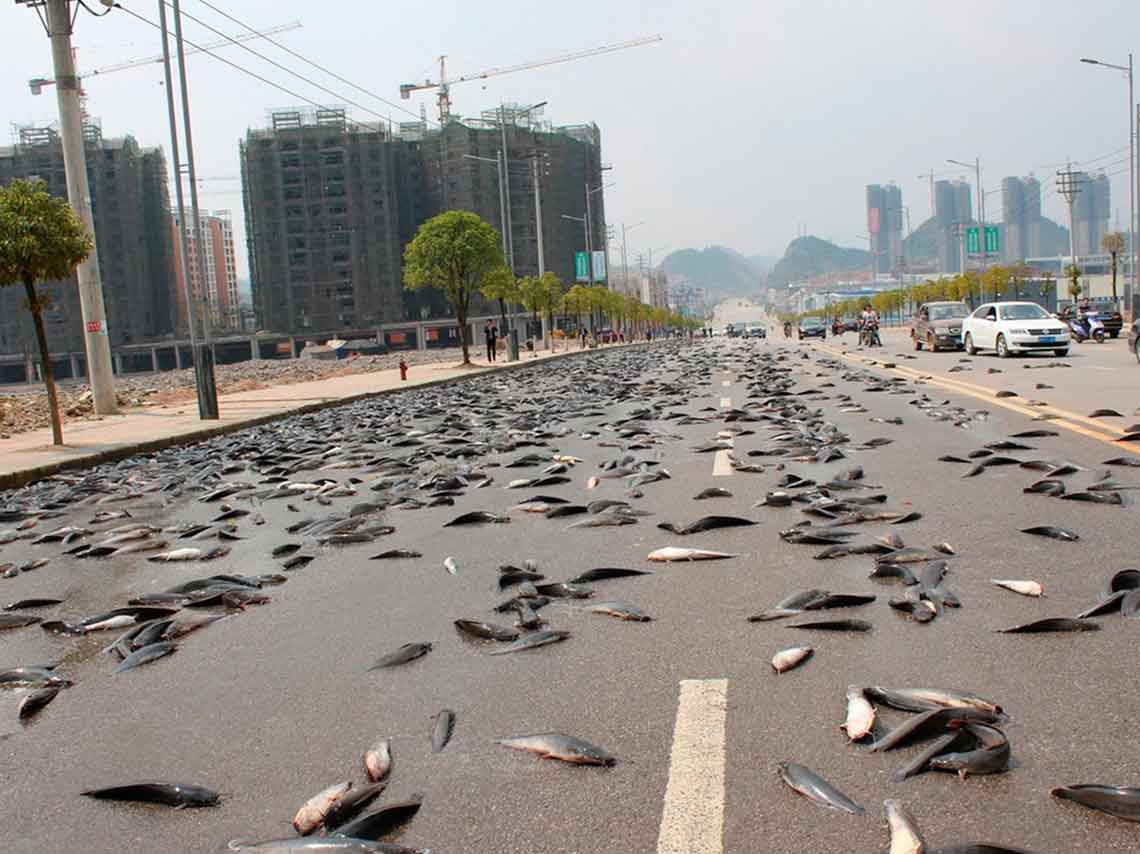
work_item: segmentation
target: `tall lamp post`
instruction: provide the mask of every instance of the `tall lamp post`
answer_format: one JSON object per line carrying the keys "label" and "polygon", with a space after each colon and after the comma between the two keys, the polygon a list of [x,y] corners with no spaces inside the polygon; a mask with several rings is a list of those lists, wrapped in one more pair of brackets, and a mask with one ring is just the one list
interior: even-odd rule
{"label": "tall lamp post", "polygon": [[981,277],[985,275],[986,269],[985,221],[985,195],[982,184],[980,165],[980,158],[975,158],[974,164],[952,159],[947,159],[948,163],[966,168],[975,170],[976,178],[976,188],[978,199],[978,216],[980,260],[979,286],[981,290]]}
{"label": "tall lamp post", "polygon": [[1138,272],[1138,260],[1140,256],[1137,245],[1137,197],[1140,193],[1140,186],[1137,182],[1140,178],[1140,148],[1137,144],[1136,135],[1137,110],[1134,94],[1133,54],[1129,53],[1127,66],[1118,65],[1084,57],[1080,62],[1122,72],[1128,77],[1129,142],[1129,195],[1130,201],[1129,246],[1128,250],[1131,272],[1131,283],[1126,283],[1126,295],[1125,302],[1131,312],[1133,296],[1140,282],[1140,272]]}
{"label": "tall lamp post", "polygon": [[623,281],[623,287],[628,289],[629,285],[628,270],[627,241],[627,233],[645,224],[645,221],[641,221],[629,226],[622,222],[622,259]]}

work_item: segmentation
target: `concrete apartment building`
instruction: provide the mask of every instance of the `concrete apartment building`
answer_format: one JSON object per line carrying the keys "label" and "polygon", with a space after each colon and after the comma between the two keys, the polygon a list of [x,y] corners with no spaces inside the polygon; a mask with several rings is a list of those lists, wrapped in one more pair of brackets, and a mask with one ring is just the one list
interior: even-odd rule
{"label": "concrete apartment building", "polygon": [[903,262],[903,222],[904,212],[901,189],[893,184],[882,185],[875,184],[866,186],[867,214],[867,224],[875,275],[890,275],[899,270]]}
{"label": "concrete apartment building", "polygon": [[944,272],[955,273],[962,271],[962,227],[973,223],[971,186],[966,182],[959,180],[952,181],[940,180],[935,183],[934,200],[936,227],[936,246],[938,258],[938,269]]}
{"label": "concrete apartment building", "polygon": [[1073,177],[1078,190],[1073,202],[1073,222],[1075,250],[1078,257],[1102,254],[1101,241],[1108,231],[1111,209],[1110,181],[1104,172],[1092,175],[1086,172],[1075,172]]}
{"label": "concrete apartment building", "polygon": [[195,301],[198,306],[208,302],[213,330],[236,331],[241,329],[241,320],[232,223],[230,211],[218,211],[211,214],[200,214],[200,239],[195,236],[192,222],[188,221],[181,228],[177,214],[173,216],[171,226],[176,261],[173,300],[176,307],[176,325],[179,335],[185,335],[188,329],[185,296],[185,279],[179,254],[181,241],[185,240],[190,278]]}
{"label": "concrete apartment building", "polygon": [[[443,210],[472,210],[502,233],[506,229],[499,199],[498,171],[492,162],[502,148],[505,129],[509,182],[509,220],[516,274],[538,274],[538,254],[535,173],[541,190],[545,267],[570,285],[574,275],[574,252],[585,250],[583,225],[562,219],[561,214],[584,217],[586,186],[601,185],[600,135],[594,125],[557,128],[532,118],[531,112],[506,107],[475,119],[450,121],[442,132],[414,122],[397,126],[355,123],[341,110],[274,112],[269,128],[249,131],[241,146],[243,190],[253,295],[259,328],[277,332],[332,332],[339,329],[365,330],[382,323],[447,315],[450,311],[440,292],[405,292],[402,279],[402,253],[421,223]],[[604,248],[604,206],[601,191],[591,198],[591,220],[594,249]]]}
{"label": "concrete apartment building", "polygon": [[[105,140],[98,125],[90,122],[84,129],[87,162],[109,334],[112,346],[135,343],[167,335],[173,331],[172,283],[174,279],[173,246],[169,214],[169,192],[165,158],[160,150],[143,148],[130,136]],[[0,148],[0,185],[16,179],[35,177],[45,181],[51,194],[66,199],[67,193],[62,151],[58,132],[50,127],[19,128],[17,145]],[[77,283],[74,277],[40,286],[52,299],[52,308],[43,314],[50,347],[56,352],[82,351],[84,345]],[[23,289],[5,288],[0,289],[0,355],[36,352],[37,346],[29,313],[23,306]]]}

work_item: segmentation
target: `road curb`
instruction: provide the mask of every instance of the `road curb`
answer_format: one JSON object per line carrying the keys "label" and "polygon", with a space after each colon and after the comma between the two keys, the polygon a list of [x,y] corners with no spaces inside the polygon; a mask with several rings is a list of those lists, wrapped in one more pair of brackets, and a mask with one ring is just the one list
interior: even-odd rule
{"label": "road curb", "polygon": [[507,363],[495,368],[482,368],[466,375],[416,382],[409,385],[363,392],[335,399],[305,404],[287,410],[211,427],[207,427],[158,439],[135,443],[79,456],[75,458],[0,474],[0,491],[15,489],[65,471],[88,468],[141,453],[150,453],[168,448],[191,444],[250,428],[338,406],[430,387],[464,382],[502,372],[525,370],[569,358],[593,353],[645,348],[659,341],[630,343],[599,349],[568,351],[543,358]]}

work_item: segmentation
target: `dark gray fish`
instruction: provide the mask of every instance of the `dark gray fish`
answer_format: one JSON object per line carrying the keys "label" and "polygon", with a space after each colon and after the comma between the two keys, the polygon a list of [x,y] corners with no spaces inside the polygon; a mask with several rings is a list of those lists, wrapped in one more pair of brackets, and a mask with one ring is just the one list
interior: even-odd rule
{"label": "dark gray fish", "polygon": [[1,610],[8,611],[46,607],[60,604],[65,600],[49,598],[29,598],[11,602],[5,605]]}
{"label": "dark gray fish", "polygon": [[174,652],[177,648],[174,643],[166,641],[159,641],[140,648],[126,657],[115,669],[116,674],[121,673],[163,657]]}
{"label": "dark gray fish", "polygon": [[533,649],[563,641],[571,636],[569,631],[559,630],[541,630],[525,634],[507,646],[490,651],[490,655],[501,655]]}
{"label": "dark gray fish", "polygon": [[787,786],[817,805],[861,816],[865,810],[810,769],[796,763],[784,762],[778,764],[778,772],[781,779]]}
{"label": "dark gray fish", "polygon": [[694,500],[702,500],[721,497],[732,497],[732,493],[725,489],[717,487],[711,487],[703,490],[694,497]]}
{"label": "dark gray fish", "polygon": [[1035,482],[1029,486],[1023,488],[1022,492],[1026,494],[1042,494],[1054,496],[1063,496],[1066,490],[1065,482],[1046,478]]}
{"label": "dark gray fish", "polygon": [[289,556],[302,548],[302,544],[298,543],[285,543],[274,548],[271,553],[272,557],[277,558]]}
{"label": "dark gray fish", "polygon": [[875,595],[852,594],[830,594],[826,596],[812,601],[803,606],[803,610],[810,611],[855,607],[873,603],[876,599]]}
{"label": "dark gray fish", "polygon": [[889,779],[893,782],[899,782],[926,771],[932,759],[944,753],[951,751],[958,744],[965,741],[965,733],[961,730],[955,730],[939,736],[918,754],[893,771]]}
{"label": "dark gray fish", "polygon": [[962,780],[971,775],[985,775],[1005,772],[1009,768],[1010,754],[1010,745],[1003,733],[991,727],[971,723],[963,728],[979,740],[979,747],[969,751],[945,753],[934,758],[930,762],[931,769],[956,772]]}
{"label": "dark gray fish", "polygon": [[512,641],[517,639],[519,635],[518,631],[482,621],[476,621],[464,619],[454,620],[455,627],[465,633],[483,639],[502,641]]}
{"label": "dark gray fish", "polygon": [[443,709],[433,717],[434,724],[431,735],[431,744],[433,753],[441,752],[451,740],[454,730],[456,719],[454,712],[448,709]]}
{"label": "dark gray fish", "polygon": [[944,732],[951,721],[993,723],[997,721],[998,715],[990,711],[976,708],[940,708],[921,712],[915,715],[870,745],[869,752],[888,751],[915,742],[929,739]]}
{"label": "dark gray fish", "polygon": [[1073,801],[1087,808],[1100,811],[1117,818],[1134,822],[1140,822],[1140,788],[1119,787],[1094,784],[1081,784],[1068,786],[1057,787],[1051,790],[1051,795],[1056,798]]}
{"label": "dark gray fish", "polygon": [[[397,829],[411,819],[421,809],[422,797],[414,794],[410,799],[386,804],[378,809],[363,815],[337,828],[332,839],[341,838],[352,840],[375,840]],[[367,854],[372,851],[387,852],[388,848],[361,848],[358,854]],[[357,854],[350,849],[344,854]],[[332,848],[329,854],[336,854],[336,849]]]}
{"label": "dark gray fish", "polygon": [[147,782],[82,791],[82,795],[98,799],[155,803],[181,808],[188,807],[206,807],[215,806],[220,800],[219,793],[199,786],[179,783]]}
{"label": "dark gray fish", "polygon": [[282,567],[286,570],[291,570],[303,567],[313,560],[315,556],[303,554],[295,554],[282,563]]}
{"label": "dark gray fish", "polygon": [[899,689],[880,686],[872,686],[865,689],[865,694],[869,699],[902,711],[919,712],[942,708],[957,709],[978,709],[996,716],[1002,715],[1002,707],[991,701],[969,692],[950,689],[908,688]]}
{"label": "dark gray fish", "polygon": [[1140,570],[1134,569],[1128,569],[1117,572],[1110,581],[1109,590],[1113,592],[1123,590],[1129,590],[1140,589]]}
{"label": "dark gray fish", "polygon": [[1046,429],[1031,429],[1012,434],[1012,438],[1035,438],[1056,437],[1060,435],[1058,432]]}
{"label": "dark gray fish", "polygon": [[25,627],[40,623],[43,618],[28,614],[0,613],[0,631]]}
{"label": "dark gray fish", "polygon": [[1046,618],[1004,629],[995,630],[1001,633],[1030,633],[1063,632],[1095,631],[1101,628],[1098,623],[1080,619],[1064,618]]}
{"label": "dark gray fish", "polygon": [[1077,615],[1077,619],[1086,619],[1095,616],[1099,616],[1111,613],[1120,613],[1122,600],[1130,591],[1124,589],[1114,591],[1095,605]]}
{"label": "dark gray fish", "polygon": [[333,830],[345,824],[357,816],[383,792],[388,784],[384,782],[373,782],[360,786],[355,786],[336,799],[325,813],[323,821],[326,828]]}
{"label": "dark gray fish", "polygon": [[1108,417],[1124,417],[1123,414],[1115,410],[1107,408],[1098,408],[1091,412],[1087,417],[1091,418]]}
{"label": "dark gray fish", "polygon": [[593,590],[585,586],[569,583],[559,582],[536,585],[535,589],[539,595],[556,598],[572,598],[577,599],[588,598],[593,595]]}
{"label": "dark gray fish", "polygon": [[585,514],[589,512],[587,506],[570,504],[563,504],[552,508],[543,515],[547,518],[553,519]]}
{"label": "dark gray fish", "polygon": [[616,762],[615,757],[605,750],[575,737],[556,732],[546,733],[497,740],[499,745],[512,749],[535,753],[543,758],[559,760],[570,764],[583,765],[610,766]]}
{"label": "dark gray fish", "polygon": [[1037,526],[1020,530],[1024,533],[1031,534],[1069,542],[1074,542],[1080,539],[1078,535],[1066,529],[1052,526]]}
{"label": "dark gray fish", "polygon": [[1129,456],[1125,457],[1117,457],[1104,461],[1104,465],[1131,467],[1140,467],[1140,457]]}
{"label": "dark gray fish", "polygon": [[509,523],[511,520],[509,516],[495,514],[488,511],[478,510],[463,514],[444,524],[444,527],[461,526],[465,525],[489,523]]}
{"label": "dark gray fish", "polygon": [[704,517],[684,526],[680,527],[668,522],[660,523],[656,527],[680,535],[687,535],[727,527],[750,526],[758,523],[741,517],[713,515]]}
{"label": "dark gray fish", "polygon": [[396,650],[381,657],[369,670],[388,668],[405,664],[426,655],[433,647],[432,642],[414,642],[405,644]]}
{"label": "dark gray fish", "polygon": [[1108,491],[1083,491],[1079,492],[1066,494],[1061,496],[1063,500],[1068,500],[1107,505],[1123,505],[1123,498],[1118,492]]}
{"label": "dark gray fish", "polygon": [[404,549],[391,549],[369,557],[370,560],[393,559],[418,558],[424,556],[419,552],[414,550]]}
{"label": "dark gray fish", "polygon": [[51,667],[23,666],[0,670],[0,688],[40,688],[52,686],[68,687],[73,684],[71,681],[54,673]]}
{"label": "dark gray fish", "polygon": [[53,685],[32,691],[22,698],[18,707],[18,719],[23,720],[29,720],[50,703],[60,691],[62,686]]}
{"label": "dark gray fish", "polygon": [[938,608],[930,602],[923,599],[902,599],[892,598],[887,602],[890,608],[907,614],[916,623],[927,623],[933,620],[939,613]]}
{"label": "dark gray fish", "polygon": [[876,564],[869,574],[870,578],[880,580],[897,581],[906,586],[918,585],[919,580],[910,569],[903,565],[885,564]]}
{"label": "dark gray fish", "polygon": [[571,579],[568,583],[573,584],[582,584],[605,580],[653,574],[651,572],[632,569],[606,567],[593,569],[587,571]]}
{"label": "dark gray fish", "polygon": [[802,613],[807,605],[813,602],[822,600],[829,595],[829,591],[816,589],[808,589],[794,592],[786,596],[776,603],[774,607],[760,614],[747,618],[751,622],[760,622],[780,619]]}
{"label": "dark gray fish", "polygon": [[793,624],[789,624],[787,628],[813,629],[834,631],[867,632],[872,630],[873,625],[863,620],[853,619],[846,619],[842,620],[820,621]]}

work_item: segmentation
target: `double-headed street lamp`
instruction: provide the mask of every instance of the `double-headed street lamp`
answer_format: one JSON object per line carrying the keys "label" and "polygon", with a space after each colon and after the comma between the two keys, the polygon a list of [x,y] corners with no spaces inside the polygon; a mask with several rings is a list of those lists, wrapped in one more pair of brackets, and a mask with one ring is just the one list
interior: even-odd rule
{"label": "double-headed street lamp", "polygon": [[980,258],[980,276],[985,274],[986,268],[985,221],[985,195],[981,181],[980,158],[975,158],[974,164],[952,159],[947,159],[948,163],[970,169],[974,169],[976,174],[976,185],[978,201],[979,240]]}
{"label": "double-headed street lamp", "polygon": [[1136,124],[1138,120],[1138,113],[1134,93],[1133,56],[1130,52],[1127,66],[1118,65],[1084,57],[1080,62],[1122,72],[1127,75],[1128,83],[1129,141],[1129,186],[1130,208],[1129,239],[1129,254],[1133,288],[1126,293],[1126,302],[1130,311],[1133,294],[1140,283],[1140,273],[1138,267],[1137,236],[1137,196],[1140,192],[1140,186],[1137,182],[1140,177],[1140,151],[1136,141]]}

